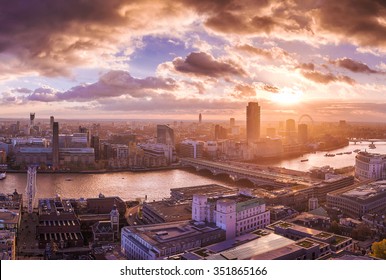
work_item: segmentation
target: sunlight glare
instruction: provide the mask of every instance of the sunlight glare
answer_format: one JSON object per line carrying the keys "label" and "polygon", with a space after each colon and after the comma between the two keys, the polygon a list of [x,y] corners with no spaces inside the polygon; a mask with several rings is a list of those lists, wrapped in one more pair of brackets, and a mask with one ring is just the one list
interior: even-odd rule
{"label": "sunlight glare", "polygon": [[287,105],[299,103],[302,99],[303,93],[300,89],[296,88],[283,88],[277,93],[272,96],[271,99],[273,101],[280,104]]}

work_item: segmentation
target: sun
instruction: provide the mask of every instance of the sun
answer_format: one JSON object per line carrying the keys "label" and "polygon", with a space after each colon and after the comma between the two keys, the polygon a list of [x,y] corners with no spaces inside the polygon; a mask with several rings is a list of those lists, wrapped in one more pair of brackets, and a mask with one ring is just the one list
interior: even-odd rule
{"label": "sun", "polygon": [[299,103],[302,99],[303,93],[300,89],[296,88],[282,88],[280,91],[272,95],[271,100],[276,103],[284,105],[290,105]]}

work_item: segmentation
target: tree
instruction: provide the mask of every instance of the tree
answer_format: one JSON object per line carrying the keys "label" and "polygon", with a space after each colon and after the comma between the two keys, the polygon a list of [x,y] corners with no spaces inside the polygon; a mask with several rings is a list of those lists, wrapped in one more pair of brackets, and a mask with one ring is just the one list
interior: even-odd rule
{"label": "tree", "polygon": [[333,221],[331,224],[331,225],[329,229],[330,232],[337,234],[341,234],[342,232],[342,231],[340,227],[338,222],[337,221]]}
{"label": "tree", "polygon": [[372,248],[373,256],[378,258],[385,259],[386,259],[386,239],[381,240],[383,241],[375,242],[372,244]]}
{"label": "tree", "polygon": [[352,238],[354,239],[363,241],[370,237],[372,233],[370,227],[363,223],[359,225],[358,224],[357,228],[352,231]]}

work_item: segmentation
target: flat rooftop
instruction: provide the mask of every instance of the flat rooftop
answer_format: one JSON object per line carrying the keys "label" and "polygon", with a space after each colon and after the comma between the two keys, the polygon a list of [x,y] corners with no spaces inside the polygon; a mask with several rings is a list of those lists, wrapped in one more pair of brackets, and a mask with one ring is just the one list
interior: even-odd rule
{"label": "flat rooftop", "polygon": [[169,200],[165,200],[163,201],[159,201],[151,202],[144,204],[144,207],[149,208],[150,210],[158,215],[168,222],[176,221],[187,220],[191,219],[192,214],[191,211],[191,204],[188,202],[174,202]]}
{"label": "flat rooftop", "polygon": [[186,187],[178,188],[173,188],[169,191],[171,191],[171,196],[173,197],[177,196],[182,197],[185,199],[192,199],[194,194],[204,194],[208,196],[215,196],[223,194],[233,194],[237,191],[230,188],[216,184],[208,184],[206,185],[202,185]]}
{"label": "flat rooftop", "polygon": [[143,239],[150,244],[154,246],[163,247],[171,247],[176,246],[182,239],[185,242],[193,242],[200,238],[201,234],[213,232],[224,231],[213,224],[197,223],[192,223],[189,221],[181,221],[179,222],[174,222],[150,225],[141,225],[124,227],[122,230],[128,230]]}
{"label": "flat rooftop", "polygon": [[[231,249],[226,250],[216,254],[206,257],[206,259],[211,260],[230,260],[235,259],[242,260],[255,259],[259,255],[281,248],[284,248],[291,245],[295,243],[295,241],[276,234],[271,232],[268,235],[262,236]],[[214,245],[207,247],[212,250],[217,247],[215,247]]]}
{"label": "flat rooftop", "polygon": [[386,180],[381,180],[383,181],[378,181],[367,184],[362,185],[355,188],[351,190],[346,191],[341,195],[343,196],[356,199],[359,200],[365,201],[373,199],[377,197],[385,196],[386,194]]}

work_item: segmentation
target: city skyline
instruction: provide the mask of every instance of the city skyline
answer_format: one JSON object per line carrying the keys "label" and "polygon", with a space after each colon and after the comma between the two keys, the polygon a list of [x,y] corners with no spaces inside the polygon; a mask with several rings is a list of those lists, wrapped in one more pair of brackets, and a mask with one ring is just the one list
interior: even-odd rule
{"label": "city skyline", "polygon": [[386,5],[381,1],[323,1],[309,1],[305,4],[298,1],[286,1],[278,3],[273,1],[181,1],[22,1],[0,1],[2,30],[0,37],[0,118],[22,118],[35,111],[38,118],[47,118],[54,114],[55,118],[104,119],[196,119],[201,112],[204,121],[233,118],[245,120],[245,107],[248,102],[258,102],[261,107],[261,122],[277,121],[309,114],[316,121],[336,121],[343,118],[348,121],[381,122],[386,115],[386,78]]}

